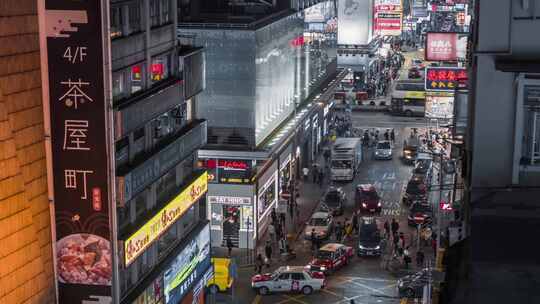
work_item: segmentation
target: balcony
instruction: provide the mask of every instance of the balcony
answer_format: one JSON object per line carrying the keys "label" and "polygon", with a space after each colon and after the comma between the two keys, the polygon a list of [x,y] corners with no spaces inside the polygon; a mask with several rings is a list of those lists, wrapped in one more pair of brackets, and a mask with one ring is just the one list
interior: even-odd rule
{"label": "balcony", "polygon": [[206,144],[207,138],[207,124],[206,120],[196,120],[183,127],[177,134],[173,136],[139,159],[136,163],[119,168],[117,172],[117,187],[119,203],[121,205],[128,201],[141,191],[152,183],[184,159]]}
{"label": "balcony", "polygon": [[115,119],[116,127],[115,134],[116,140],[122,137],[126,134],[136,129],[157,116],[171,109],[175,106],[180,104],[183,100],[183,82],[178,78],[172,78],[134,96],[121,101],[116,105],[117,109]]}

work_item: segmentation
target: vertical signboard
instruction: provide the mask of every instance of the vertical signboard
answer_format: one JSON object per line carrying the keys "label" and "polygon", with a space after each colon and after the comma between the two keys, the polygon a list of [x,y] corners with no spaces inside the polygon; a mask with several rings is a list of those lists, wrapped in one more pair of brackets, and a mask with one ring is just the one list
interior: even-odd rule
{"label": "vertical signboard", "polygon": [[397,36],[401,35],[402,27],[402,11],[401,0],[375,0],[374,5],[374,19],[373,26],[375,35],[388,36]]}
{"label": "vertical signboard", "polygon": [[372,4],[372,0],[340,0],[338,3],[338,44],[345,45],[363,45],[368,44],[371,37]]}
{"label": "vertical signboard", "polygon": [[44,65],[48,72],[44,81],[44,96],[49,98],[44,103],[45,114],[51,116],[44,118],[50,123],[51,147],[49,158],[52,162],[55,218],[55,253],[59,303],[85,304],[90,303],[112,303],[113,261],[113,210],[110,206],[109,174],[111,170],[107,150],[112,148],[108,131],[109,115],[107,103],[104,67],[110,61],[103,59],[110,55],[104,44],[103,30],[107,18],[105,1],[83,1],[43,0],[40,4],[40,31]]}

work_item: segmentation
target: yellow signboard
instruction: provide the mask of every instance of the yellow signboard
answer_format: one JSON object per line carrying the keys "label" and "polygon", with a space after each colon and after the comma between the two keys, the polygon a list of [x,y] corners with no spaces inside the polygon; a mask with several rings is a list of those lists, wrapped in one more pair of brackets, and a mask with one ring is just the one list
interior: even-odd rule
{"label": "yellow signboard", "polygon": [[125,264],[127,266],[132,262],[151,244],[164,232],[173,224],[201,197],[206,193],[208,186],[208,178],[206,171],[164,207],[142,227],[125,240],[124,246]]}
{"label": "yellow signboard", "polygon": [[404,98],[418,99],[422,99],[425,98],[425,92],[423,91],[407,91],[405,92],[405,96]]}

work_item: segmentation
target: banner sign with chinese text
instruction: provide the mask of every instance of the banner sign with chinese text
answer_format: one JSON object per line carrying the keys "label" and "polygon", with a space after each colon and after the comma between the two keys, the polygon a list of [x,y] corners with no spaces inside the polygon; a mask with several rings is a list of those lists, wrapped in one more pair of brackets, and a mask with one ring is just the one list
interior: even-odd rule
{"label": "banner sign with chinese text", "polygon": [[207,192],[208,186],[208,177],[205,171],[165,206],[154,216],[147,221],[144,225],[125,240],[124,245],[124,249],[125,257],[124,262],[126,266],[131,263],[165,232],[190,208]]}
{"label": "banner sign with chinese text", "polygon": [[402,27],[402,13],[401,0],[376,0],[374,3],[374,16],[373,29],[375,35],[386,36],[396,36],[401,35]]}
{"label": "banner sign with chinese text", "polygon": [[426,67],[425,78],[425,91],[454,91],[461,83],[466,83],[467,79],[467,73],[465,68],[451,67]]}
{"label": "banner sign with chinese text", "polygon": [[108,18],[105,1],[82,1],[44,0],[45,7],[40,9],[40,17],[46,28],[40,28],[40,34],[46,41],[48,80],[48,103],[45,107],[50,109],[50,120],[56,235],[56,269],[58,285],[58,303],[82,304],[93,303],[112,303],[113,265],[114,246],[112,220],[114,208],[110,206],[109,189],[110,174],[115,171],[110,169],[108,149],[112,149],[112,139],[108,134],[109,116],[106,93],[105,66],[110,60],[104,58],[110,54],[105,43],[103,29],[108,25],[101,23]]}
{"label": "banner sign with chinese text", "polygon": [[429,61],[465,61],[467,54],[468,34],[464,33],[458,33],[454,32],[442,33],[428,32],[426,36],[425,59]]}

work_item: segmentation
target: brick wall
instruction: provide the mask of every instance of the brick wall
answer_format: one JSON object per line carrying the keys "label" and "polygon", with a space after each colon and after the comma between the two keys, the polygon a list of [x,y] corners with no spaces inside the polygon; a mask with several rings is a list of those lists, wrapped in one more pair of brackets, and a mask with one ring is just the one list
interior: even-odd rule
{"label": "brick wall", "polygon": [[55,302],[51,243],[50,216],[47,195],[47,184],[43,129],[38,28],[37,11],[37,0],[0,0],[0,303],[12,304],[25,303],[47,304]]}

